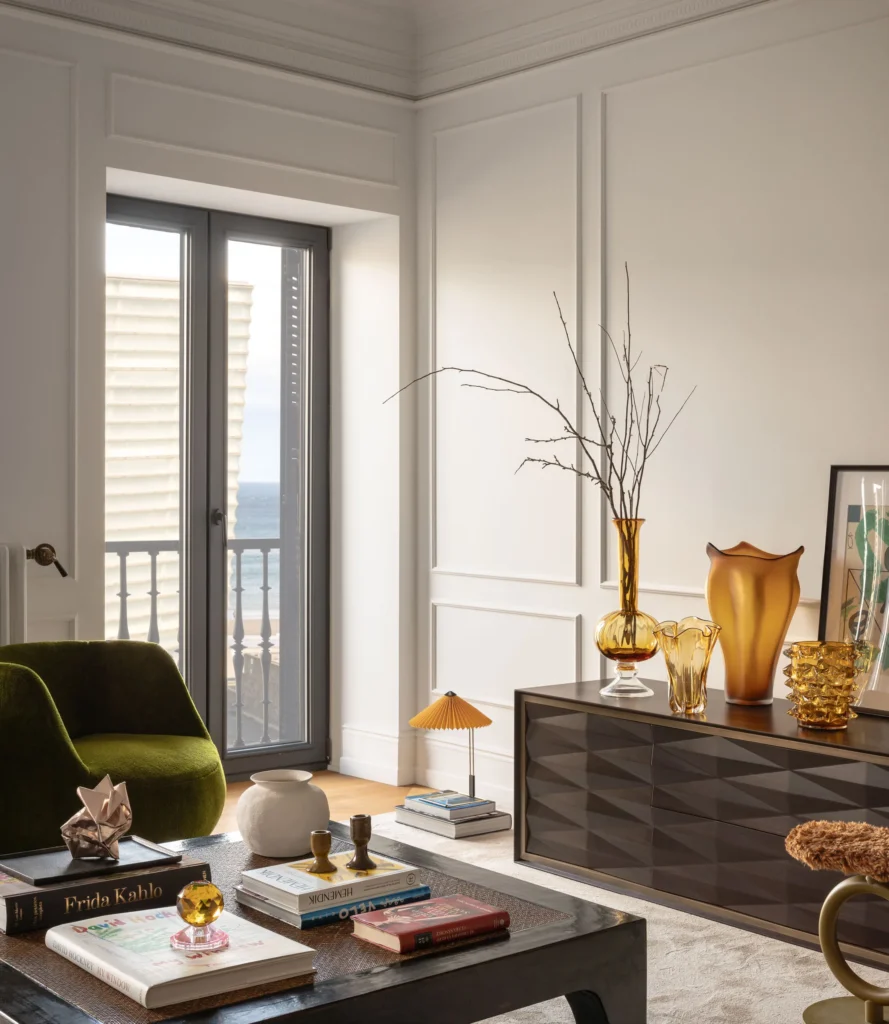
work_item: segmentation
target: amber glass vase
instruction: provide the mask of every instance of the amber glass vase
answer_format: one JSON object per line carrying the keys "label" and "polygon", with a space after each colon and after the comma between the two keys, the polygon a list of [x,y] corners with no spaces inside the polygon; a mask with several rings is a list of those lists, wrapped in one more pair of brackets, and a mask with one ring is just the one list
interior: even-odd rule
{"label": "amber glass vase", "polygon": [[801,727],[825,730],[841,730],[847,728],[850,718],[856,717],[851,705],[857,700],[859,688],[857,680],[856,657],[858,653],[854,644],[834,641],[804,641],[790,644],[784,652],[792,661],[784,670],[791,691],[790,698],[793,706],[787,713],[796,718]]}
{"label": "amber glass vase", "polygon": [[619,609],[604,616],[597,624],[595,636],[597,647],[603,655],[617,664],[617,674],[614,680],[599,691],[601,695],[614,697],[649,697],[654,693],[637,677],[637,665],[652,658],[658,650],[657,621],[638,609],[639,539],[643,519],[614,519],[618,537]]}
{"label": "amber glass vase", "polygon": [[664,621],[657,626],[657,634],[667,667],[669,680],[669,702],[673,713],[696,714],[705,711],[707,700],[706,682],[710,660],[720,631],[720,626],[711,621],[690,616],[678,621]]}
{"label": "amber glass vase", "polygon": [[725,661],[725,698],[727,702],[746,705],[770,704],[773,699],[773,682],[777,663],[790,621],[798,603],[800,592],[797,570],[804,547],[785,555],[771,554],[744,541],[723,551],[709,543],[706,549],[712,563],[707,583],[707,598],[711,617],[723,627],[719,639]]}

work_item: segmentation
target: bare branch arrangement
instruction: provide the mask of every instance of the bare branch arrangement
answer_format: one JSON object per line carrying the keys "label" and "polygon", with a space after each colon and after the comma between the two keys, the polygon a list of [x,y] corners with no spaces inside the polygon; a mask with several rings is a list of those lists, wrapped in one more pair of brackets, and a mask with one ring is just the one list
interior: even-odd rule
{"label": "bare branch arrangement", "polygon": [[[415,384],[442,373],[469,374],[489,383],[467,382],[461,386],[495,392],[510,393],[533,397],[555,413],[561,432],[554,437],[526,437],[526,441],[536,445],[553,446],[547,456],[526,456],[515,472],[530,464],[564,470],[588,480],[600,488],[605,496],[615,519],[638,518],[646,466],[697,388],[692,388],[668,421],[662,404],[669,368],[662,364],[652,364],[646,371],[639,371],[641,354],[634,353],[630,317],[630,276],[625,262],[627,298],[626,324],[620,349],[604,326],[600,327],[611,348],[624,384],[624,393],[621,401],[610,408],[602,389],[598,388],[598,401],[594,398],[583,371],[557,296],[553,293],[559,317],[580,387],[595,426],[588,436],[579,426],[580,416],[574,420],[565,413],[558,399],[550,399],[526,384],[472,368],[445,366],[422,375],[400,389],[388,401]],[[581,458],[563,460],[556,449],[566,442],[574,442]]]}

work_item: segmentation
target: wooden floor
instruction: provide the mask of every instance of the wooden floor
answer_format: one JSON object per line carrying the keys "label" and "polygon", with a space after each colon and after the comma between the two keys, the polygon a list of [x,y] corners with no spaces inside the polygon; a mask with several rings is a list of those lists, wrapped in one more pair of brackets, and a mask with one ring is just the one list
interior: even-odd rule
{"label": "wooden floor", "polygon": [[[405,796],[429,791],[427,787],[415,786],[397,787],[343,775],[330,771],[314,772],[312,782],[324,790],[330,803],[330,816],[332,820],[344,820],[355,813],[383,814],[393,811],[396,805],[403,803]],[[241,793],[252,783],[246,781],[228,783],[225,807],[216,829],[216,833],[236,831],[235,808]]]}

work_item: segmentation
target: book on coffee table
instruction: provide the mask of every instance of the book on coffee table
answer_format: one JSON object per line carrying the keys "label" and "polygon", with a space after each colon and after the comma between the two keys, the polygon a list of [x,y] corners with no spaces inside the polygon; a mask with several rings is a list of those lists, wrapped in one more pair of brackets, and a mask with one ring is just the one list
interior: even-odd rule
{"label": "book on coffee table", "polygon": [[418,904],[387,909],[359,915],[353,919],[353,932],[355,937],[399,953],[404,953],[449,942],[506,932],[511,921],[507,911],[488,905],[462,894],[455,895],[439,897]]}
{"label": "book on coffee table", "polygon": [[458,839],[506,830],[512,828],[512,819],[509,813],[498,811],[489,812],[480,815],[452,821],[421,813],[405,805],[398,805],[395,809],[395,820],[399,823],[453,839]]}
{"label": "book on coffee table", "polygon": [[302,915],[325,906],[331,906],[380,897],[414,888],[422,884],[417,869],[404,863],[372,854],[375,868],[369,871],[355,871],[346,866],[354,854],[351,850],[330,855],[330,860],[336,869],[333,873],[317,874],[307,871],[315,859],[311,857],[292,862],[247,870],[241,873],[241,886],[249,891],[268,898]]}
{"label": "book on coffee table", "polygon": [[34,885],[0,871],[0,930],[11,935],[93,917],[98,914],[137,909],[148,909],[172,905],[181,889],[189,882],[210,880],[210,867],[206,861],[194,857],[179,855],[177,863],[133,870],[117,874],[102,874],[90,877],[78,876],[54,884]]}
{"label": "book on coffee table", "polygon": [[200,953],[177,950],[170,947],[170,936],[181,928],[183,923],[175,909],[165,908],[152,912],[139,911],[88,919],[78,924],[65,924],[49,929],[45,940],[48,947],[148,1009],[277,981],[313,971],[314,950],[230,913],[222,912],[217,925],[229,934],[230,946],[223,950]]}
{"label": "book on coffee table", "polygon": [[241,886],[235,886],[236,898],[240,904],[273,917],[300,929],[309,929],[324,925],[347,920],[356,915],[403,904],[418,902],[429,899],[431,894],[430,888],[426,885],[421,885],[415,888],[383,896],[324,906],[301,915],[283,904],[248,890]]}

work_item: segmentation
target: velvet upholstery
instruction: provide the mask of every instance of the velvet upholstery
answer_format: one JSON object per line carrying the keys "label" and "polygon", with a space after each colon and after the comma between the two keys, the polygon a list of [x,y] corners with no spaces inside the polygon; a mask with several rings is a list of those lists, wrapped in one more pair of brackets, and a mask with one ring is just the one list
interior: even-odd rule
{"label": "velvet upholstery", "polygon": [[207,835],[217,822],[225,800],[225,781],[220,759],[171,656],[158,645],[134,641],[68,642],[0,646],[0,771],[5,793],[0,821],[0,850],[5,853],[60,844],[59,826],[78,808],[77,785],[94,785],[107,773],[114,782],[126,781],[133,808],[133,833],[157,841]]}

